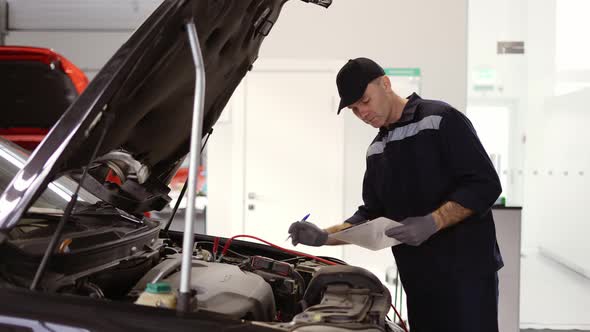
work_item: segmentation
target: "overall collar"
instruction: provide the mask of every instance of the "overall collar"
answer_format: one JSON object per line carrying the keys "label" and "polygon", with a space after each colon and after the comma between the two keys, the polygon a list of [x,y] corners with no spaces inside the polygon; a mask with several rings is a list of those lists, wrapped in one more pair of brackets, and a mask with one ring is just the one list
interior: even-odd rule
{"label": "overall collar", "polygon": [[404,124],[414,119],[417,106],[419,102],[422,98],[414,92],[405,99],[409,99],[408,100],[402,112],[402,114],[399,120],[389,125],[380,128],[380,132],[385,132]]}

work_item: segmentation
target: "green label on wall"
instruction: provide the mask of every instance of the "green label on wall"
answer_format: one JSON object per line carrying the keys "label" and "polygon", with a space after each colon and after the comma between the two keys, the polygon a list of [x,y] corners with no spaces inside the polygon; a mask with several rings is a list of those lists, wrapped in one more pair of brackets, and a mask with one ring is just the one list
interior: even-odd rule
{"label": "green label on wall", "polygon": [[421,76],[421,73],[420,68],[384,68],[385,74],[388,76],[403,76],[416,77]]}

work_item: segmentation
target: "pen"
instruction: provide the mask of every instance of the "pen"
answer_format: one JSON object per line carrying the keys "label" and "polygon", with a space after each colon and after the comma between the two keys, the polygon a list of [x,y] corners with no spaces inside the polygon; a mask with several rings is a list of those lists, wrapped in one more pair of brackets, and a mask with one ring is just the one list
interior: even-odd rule
{"label": "pen", "polygon": [[[302,221],[306,221],[310,215],[310,213],[306,214],[301,220]],[[289,234],[285,241],[288,241],[291,237],[291,235]]]}

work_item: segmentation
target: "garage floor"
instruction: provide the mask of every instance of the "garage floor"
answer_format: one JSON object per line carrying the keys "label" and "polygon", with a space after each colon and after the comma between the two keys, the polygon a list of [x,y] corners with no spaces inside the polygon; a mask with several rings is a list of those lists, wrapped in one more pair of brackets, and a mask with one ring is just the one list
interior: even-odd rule
{"label": "garage floor", "polygon": [[590,280],[537,253],[530,253],[521,257],[521,286],[520,323],[521,331],[533,332],[540,331],[590,331],[590,317],[589,313],[590,303]]}

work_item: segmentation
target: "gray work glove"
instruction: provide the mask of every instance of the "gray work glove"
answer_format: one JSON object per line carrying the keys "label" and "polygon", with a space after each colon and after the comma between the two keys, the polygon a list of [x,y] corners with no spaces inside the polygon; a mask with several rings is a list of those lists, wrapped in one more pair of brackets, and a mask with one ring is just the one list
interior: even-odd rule
{"label": "gray work glove", "polygon": [[288,231],[291,237],[293,246],[299,243],[310,246],[321,246],[327,243],[328,236],[328,232],[320,228],[316,225],[310,222],[304,221],[299,221],[292,223]]}
{"label": "gray work glove", "polygon": [[432,215],[433,214],[427,214],[429,215],[418,217],[409,217],[400,222],[404,225],[386,230],[385,234],[403,243],[414,246],[419,246],[439,230]]}

